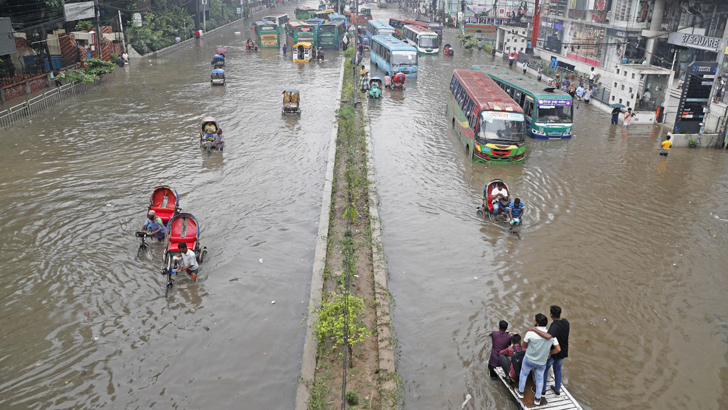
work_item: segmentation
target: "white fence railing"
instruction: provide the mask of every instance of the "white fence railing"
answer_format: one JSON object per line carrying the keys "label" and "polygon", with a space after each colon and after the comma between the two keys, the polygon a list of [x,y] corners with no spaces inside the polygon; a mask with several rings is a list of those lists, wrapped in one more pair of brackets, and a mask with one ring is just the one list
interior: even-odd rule
{"label": "white fence railing", "polygon": [[101,83],[101,78],[91,83],[72,83],[66,84],[32,98],[27,101],[0,112],[0,129],[8,128],[17,121],[28,118],[53,106],[64,100],[65,100]]}

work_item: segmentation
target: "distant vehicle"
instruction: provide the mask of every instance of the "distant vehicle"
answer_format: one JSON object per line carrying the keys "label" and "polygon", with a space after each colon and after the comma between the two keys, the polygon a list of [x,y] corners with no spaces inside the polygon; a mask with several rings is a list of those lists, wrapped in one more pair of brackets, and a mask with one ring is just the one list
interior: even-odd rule
{"label": "distant vehicle", "polygon": [[286,28],[286,39],[288,46],[292,48],[296,44],[302,42],[307,42],[311,44],[317,44],[317,38],[316,27],[304,22],[296,21],[287,23]]}
{"label": "distant vehicle", "polygon": [[262,21],[267,21],[272,23],[279,27],[284,27],[289,20],[289,16],[287,14],[281,13],[277,13],[272,15],[264,17],[263,17]]}
{"label": "distant vehicle", "polygon": [[371,40],[373,36],[378,35],[388,35],[395,36],[396,30],[391,26],[380,20],[371,20],[366,23],[366,36]]}
{"label": "distant vehicle", "polygon": [[571,95],[552,87],[546,87],[542,84],[506,70],[499,70],[495,71],[489,70],[488,75],[510,96],[523,108],[526,120],[526,132],[534,139],[566,139],[572,137],[573,119],[573,101]]}
{"label": "distant vehicle", "polygon": [[391,76],[400,72],[409,77],[416,77],[418,70],[418,56],[417,49],[389,35],[379,35],[372,38],[370,58],[371,63]]}
{"label": "distant vehicle", "polygon": [[296,19],[301,20],[307,20],[307,19],[315,17],[315,15],[318,10],[308,7],[301,7],[295,9],[295,13]]}
{"label": "distant vehicle", "polygon": [[432,23],[413,20],[390,18],[389,25],[395,28],[396,32],[395,36],[402,40],[403,36],[402,30],[405,25],[414,25],[432,30],[437,34],[440,40],[442,40],[442,26],[438,23]]}
{"label": "distant vehicle", "polygon": [[301,112],[300,105],[300,95],[298,90],[294,89],[283,90],[283,114],[299,114],[299,116]]}
{"label": "distant vehicle", "polygon": [[383,0],[379,0],[377,3],[378,8],[388,8],[388,4],[387,2]]}
{"label": "distant vehicle", "polygon": [[332,49],[337,50],[340,48],[343,38],[346,34],[346,26],[344,20],[332,20],[332,21],[325,23],[319,27],[318,38],[318,47],[325,49]]}
{"label": "distant vehicle", "polygon": [[326,9],[328,10],[317,11],[314,16],[316,18],[320,18],[326,21],[330,21],[331,17],[331,15],[336,13],[335,10],[331,9]]}
{"label": "distant vehicle", "polygon": [[224,142],[217,143],[215,140],[217,135],[220,130],[219,126],[215,118],[211,117],[206,117],[202,119],[200,126],[200,147],[209,150],[218,150],[222,151],[224,147]]}
{"label": "distant vehicle", "polygon": [[448,119],[457,132],[469,158],[476,161],[495,163],[513,163],[522,162],[525,157],[525,118],[522,108],[484,72],[479,70],[455,69],[451,80],[447,111]]}
{"label": "distant vehicle", "polygon": [[405,25],[402,29],[403,39],[406,43],[414,45],[417,49],[419,54],[425,54],[434,55],[439,53],[439,37],[434,31],[415,25]]}
{"label": "distant vehicle", "polygon": [[370,14],[368,15],[361,13],[358,14],[358,20],[355,19],[355,14],[350,11],[346,11],[345,15],[349,20],[350,21],[357,26],[365,26],[368,21],[372,20],[372,16]]}
{"label": "distant vehicle", "polygon": [[211,76],[211,83],[213,86],[216,85],[225,85],[225,74],[224,70],[220,69],[214,69],[211,73],[210,78]]}
{"label": "distant vehicle", "polygon": [[280,33],[277,25],[271,22],[262,20],[253,23],[258,41],[259,48],[280,48]]}

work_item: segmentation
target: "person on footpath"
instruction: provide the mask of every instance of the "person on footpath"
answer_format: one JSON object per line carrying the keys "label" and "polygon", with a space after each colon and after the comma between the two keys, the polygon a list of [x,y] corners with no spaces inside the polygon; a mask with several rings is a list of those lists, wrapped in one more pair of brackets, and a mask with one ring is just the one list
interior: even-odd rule
{"label": "person on footpath", "polygon": [[479,52],[480,51],[482,50],[482,40],[479,39],[477,44]]}
{"label": "person on footpath", "polygon": [[591,70],[589,76],[589,82],[592,87],[594,85],[595,75],[596,77],[595,68],[593,67],[591,67]]}
{"label": "person on footpath", "polygon": [[514,62],[515,57],[514,53],[509,53],[508,60],[509,58],[509,67],[512,67]]}
{"label": "person on footpath", "polygon": [[510,345],[512,336],[507,332],[508,324],[504,319],[499,322],[499,330],[491,332],[492,346],[490,358],[488,364],[489,373],[491,378],[497,378],[498,376],[494,370],[499,364],[499,353]]}
{"label": "person on footpath", "polygon": [[565,318],[561,318],[562,309],[559,306],[553,305],[550,308],[550,315],[552,319],[552,323],[547,334],[536,328],[529,329],[545,339],[550,339],[555,338],[558,342],[560,348],[559,352],[550,356],[547,362],[543,378],[543,387],[542,396],[546,392],[549,370],[553,365],[554,373],[554,386],[550,387],[557,396],[561,394],[562,370],[563,360],[568,357],[568,343],[570,328],[570,323]]}
{"label": "person on footpath", "polygon": [[664,156],[668,156],[669,152],[670,149],[673,143],[672,144],[671,138],[672,134],[668,133],[665,140],[661,144],[661,148],[662,148],[659,154],[659,155]]}
{"label": "person on footpath", "polygon": [[524,76],[527,72],[528,64],[528,62],[524,60],[523,65],[522,63],[523,72]]}
{"label": "person on footpath", "polygon": [[287,52],[287,45],[285,44],[284,43],[282,49],[284,56],[285,56]]}
{"label": "person on footpath", "polygon": [[129,56],[126,50],[124,50],[123,54],[122,52],[122,57],[126,65],[127,64],[129,63]]}
{"label": "person on footpath", "polygon": [[[526,350],[526,354],[523,361],[519,378],[519,383],[518,387],[515,391],[516,396],[520,399],[524,399],[524,392],[528,374],[533,370],[536,384],[534,404],[540,405],[543,387],[543,379],[549,353],[556,354],[560,352],[560,346],[557,338],[545,339],[533,331],[528,331],[523,339],[522,345]],[[540,313],[535,315],[534,324],[538,330],[547,333],[546,325],[548,324],[548,320],[544,314]]]}

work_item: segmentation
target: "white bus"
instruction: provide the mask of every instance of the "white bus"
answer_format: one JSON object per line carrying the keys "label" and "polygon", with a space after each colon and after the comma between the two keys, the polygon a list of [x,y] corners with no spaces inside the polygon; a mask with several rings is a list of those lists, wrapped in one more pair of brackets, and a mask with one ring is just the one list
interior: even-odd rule
{"label": "white bus", "polygon": [[290,22],[289,21],[289,18],[287,14],[279,13],[268,16],[262,18],[263,21],[268,21],[273,23],[280,27],[285,27],[286,23]]}
{"label": "white bus", "polygon": [[439,38],[437,33],[426,28],[414,25],[405,25],[402,30],[403,41],[416,47],[419,54],[439,54]]}

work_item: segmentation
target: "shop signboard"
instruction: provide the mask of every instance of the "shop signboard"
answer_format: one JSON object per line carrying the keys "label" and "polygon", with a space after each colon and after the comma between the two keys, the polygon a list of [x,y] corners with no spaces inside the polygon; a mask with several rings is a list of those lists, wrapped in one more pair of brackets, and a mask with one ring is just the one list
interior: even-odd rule
{"label": "shop signboard", "polygon": [[674,32],[669,34],[668,41],[669,44],[714,52],[718,52],[720,45],[721,39],[716,37],[710,37],[702,35],[679,32]]}
{"label": "shop signboard", "polygon": [[700,123],[704,121],[705,117],[705,110],[708,104],[717,66],[717,62],[693,62],[688,66],[686,79],[682,90],[681,97],[679,102],[674,131],[678,133],[698,133],[700,128]]}

